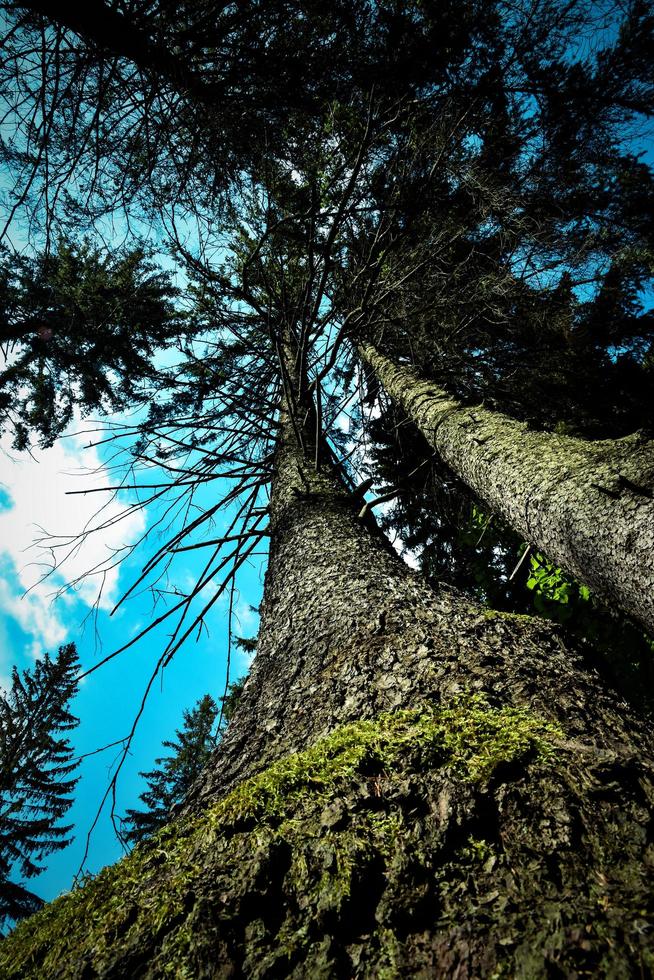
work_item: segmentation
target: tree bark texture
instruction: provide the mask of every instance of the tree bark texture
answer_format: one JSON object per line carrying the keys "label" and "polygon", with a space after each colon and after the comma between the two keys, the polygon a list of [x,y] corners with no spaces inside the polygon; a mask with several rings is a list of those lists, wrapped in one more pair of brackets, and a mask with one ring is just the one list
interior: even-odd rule
{"label": "tree bark texture", "polygon": [[501,514],[518,533],[609,603],[616,604],[654,633],[654,443],[637,433],[622,439],[591,442],[558,434],[531,430],[523,423],[481,406],[464,406],[431,381],[420,379],[410,366],[396,364],[368,343],[360,345],[359,352],[389,394],[404,410],[443,459],[494,512]]}
{"label": "tree bark texture", "polygon": [[361,506],[326,462],[318,473],[297,444],[287,419],[277,454],[270,518],[271,544],[258,651],[236,715],[199,784],[174,822],[125,860],[23,924],[0,947],[0,974],[9,977],[269,977],[321,978],[438,977],[625,977],[646,975],[654,968],[652,898],[654,772],[651,732],[565,642],[558,628],[533,618],[487,612],[449,591],[435,591],[396,556],[380,532],[357,517]]}

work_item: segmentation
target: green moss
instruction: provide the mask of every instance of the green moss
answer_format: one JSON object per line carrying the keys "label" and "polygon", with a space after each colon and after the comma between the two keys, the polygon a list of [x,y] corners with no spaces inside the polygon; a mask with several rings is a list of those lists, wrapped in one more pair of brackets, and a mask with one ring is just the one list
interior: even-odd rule
{"label": "green moss", "polygon": [[491,709],[481,694],[459,699],[450,706],[433,710],[406,710],[383,714],[373,720],[364,720],[344,725],[306,751],[285,757],[260,774],[244,782],[211,810],[207,820],[222,823],[280,815],[290,808],[294,810],[302,795],[320,793],[329,796],[334,785],[360,770],[364,762],[376,762],[391,766],[408,750],[422,749],[434,762],[436,755],[466,779],[478,780],[487,778],[499,762],[513,760],[533,747],[542,755],[552,752],[553,740],[563,735],[559,728],[535,717],[524,708]]}
{"label": "green moss", "polygon": [[[342,795],[375,776],[399,769],[417,772],[444,767],[454,777],[470,784],[487,781],[500,765],[531,755],[547,761],[562,731],[519,708],[494,709],[479,695],[460,699],[444,707],[400,711],[344,725],[306,751],[280,759],[263,772],[247,780],[198,819],[171,824],[123,860],[18,926],[12,935],[0,944],[0,971],[4,977],[59,977],[61,964],[67,964],[66,977],[82,973],[85,961],[100,973],[135,949],[157,949],[159,975],[193,976],[191,964],[198,938],[192,917],[201,894],[229,927],[230,904],[238,901],[239,888],[257,890],[257,853],[265,854],[266,875],[270,876],[271,854],[278,854],[283,885],[299,904],[309,902],[319,918],[323,907],[337,909],[349,899],[356,876],[372,852],[390,862],[405,828],[397,815],[369,811],[352,827],[342,815]],[[307,943],[309,924],[301,917],[280,924],[274,951],[266,955],[291,961]],[[250,956],[258,956],[261,975],[265,975],[265,955],[257,951],[256,929],[251,925]],[[396,955],[388,948],[388,969],[392,970]],[[222,896],[216,881],[222,881],[229,897]]]}
{"label": "green moss", "polygon": [[492,860],[495,856],[493,847],[485,840],[471,836],[466,847],[462,849],[461,854],[473,863],[485,864]]}

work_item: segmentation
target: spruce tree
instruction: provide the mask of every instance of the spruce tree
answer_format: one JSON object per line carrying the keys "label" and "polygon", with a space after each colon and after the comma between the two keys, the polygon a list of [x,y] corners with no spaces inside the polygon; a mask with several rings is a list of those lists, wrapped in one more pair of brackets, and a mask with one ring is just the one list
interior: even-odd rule
{"label": "spruce tree", "polygon": [[5,360],[0,372],[0,430],[11,432],[16,448],[25,448],[34,433],[46,447],[70,424],[75,410],[81,413],[112,412],[147,399],[163,377],[152,362],[155,352],[181,342],[183,319],[174,302],[177,295],[169,274],[159,269],[142,246],[115,253],[85,243],[77,244],[61,239],[56,247],[33,256],[12,254],[8,249],[0,249],[0,348]]}
{"label": "spruce tree", "polygon": [[43,859],[49,854],[67,846],[71,840],[71,825],[62,825],[60,821],[72,804],[72,792],[78,780],[72,775],[77,766],[68,734],[79,722],[70,712],[70,703],[77,691],[78,658],[75,643],[60,647],[55,658],[46,653],[33,668],[20,672],[14,667],[9,692],[0,695],[0,924],[26,916],[42,905],[42,901],[21,882],[39,875],[44,869]]}
{"label": "spruce tree", "polygon": [[[640,275],[646,234],[630,220],[613,136],[648,99],[647,63],[640,55],[648,14],[643,4],[607,4],[621,28],[597,58],[576,45],[599,27],[595,5],[582,2],[355,3],[323,17],[321,5],[260,4],[246,24],[239,8],[200,4],[125,6],[125,15],[96,2],[104,31],[66,4],[33,0],[22,5],[8,59],[34,97],[36,120],[67,131],[50,149],[67,175],[69,146],[84,145],[89,113],[69,113],[70,102],[101,105],[112,139],[95,141],[79,168],[102,188],[77,205],[90,225],[101,209],[147,201],[148,213],[167,214],[208,340],[176,374],[174,390],[140,429],[139,457],[163,459],[173,493],[226,477],[237,482],[221,502],[239,501],[239,519],[216,539],[213,503],[162,544],[145,567],[139,583],[187,547],[210,549],[199,583],[154,622],[180,617],[159,663],[163,666],[197,625],[189,606],[205,586],[207,612],[263,537],[271,539],[257,656],[229,729],[173,821],[97,880],[21,927],[0,953],[10,975],[197,976],[625,976],[651,973],[651,824],[654,772],[651,730],[589,667],[583,654],[556,627],[528,617],[497,614],[450,590],[433,587],[403,564],[378,529],[335,421],[356,390],[357,342],[384,344],[405,363],[423,327],[447,371],[453,348],[469,378],[476,375],[473,347],[445,344],[467,324],[507,334],[488,359],[498,375],[515,346],[529,352],[519,323],[562,337],[570,323],[572,284],[563,276],[531,288],[525,262],[537,252],[540,272],[573,264],[578,288],[584,259],[598,246],[601,287],[608,253],[621,264],[617,297],[625,297]],[[17,54],[44,44],[62,72],[48,85]],[[174,224],[181,211],[198,232],[199,243]],[[21,177],[34,173],[34,155],[23,154]],[[49,169],[28,184],[43,193]],[[634,72],[624,71],[626,52],[637,53]],[[29,150],[34,126],[24,125],[20,136]]]}
{"label": "spruce tree", "polygon": [[145,809],[128,809],[122,824],[121,833],[127,843],[134,844],[151,835],[169,820],[172,808],[182,800],[203,770],[216,744],[215,724],[219,709],[212,697],[207,694],[198,701],[194,708],[184,711],[182,728],[177,730],[173,740],[164,740],[163,747],[170,750],[168,755],[155,759],[156,769],[139,774],[148,782],[148,789],[139,796]]}

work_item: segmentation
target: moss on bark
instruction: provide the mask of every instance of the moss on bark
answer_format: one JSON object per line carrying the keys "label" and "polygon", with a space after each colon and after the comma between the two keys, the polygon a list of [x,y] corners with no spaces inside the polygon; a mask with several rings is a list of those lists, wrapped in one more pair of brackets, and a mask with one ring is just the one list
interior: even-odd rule
{"label": "moss on bark", "polygon": [[383,537],[357,518],[358,508],[331,466],[316,472],[288,423],[279,439],[270,511],[270,551],[257,656],[234,718],[207,769],[184,804],[184,815],[133,855],[26,923],[0,946],[0,975],[14,978],[167,977],[457,977],[632,977],[652,970],[652,809],[654,777],[651,731],[611,694],[552,626],[523,617],[493,616],[453,593],[434,591],[399,560]]}
{"label": "moss on bark", "polygon": [[654,441],[639,432],[623,439],[592,442],[551,432],[529,430],[526,424],[481,405],[465,406],[429,380],[421,379],[407,364],[397,365],[369,343],[362,343],[358,351],[388,392],[452,469],[495,512],[501,514],[511,527],[604,599],[619,606],[640,621],[648,632],[654,633],[654,567],[650,559],[654,543]]}
{"label": "moss on bark", "polygon": [[467,695],[444,706],[423,705],[344,725],[305,751],[287,756],[238,786],[199,817],[173,823],[131,855],[19,926],[0,946],[0,973],[6,978],[117,977],[399,977],[409,975],[506,976],[587,975],[627,976],[654,964],[646,943],[648,887],[638,849],[645,843],[645,796],[636,771],[633,793],[607,809],[606,764],[565,739],[561,730],[524,709],[491,707],[480,695]]}

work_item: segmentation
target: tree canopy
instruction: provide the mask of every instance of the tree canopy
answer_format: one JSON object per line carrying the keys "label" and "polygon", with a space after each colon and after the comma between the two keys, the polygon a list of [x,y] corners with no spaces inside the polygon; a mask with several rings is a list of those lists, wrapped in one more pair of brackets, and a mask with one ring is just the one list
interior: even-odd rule
{"label": "tree canopy", "polygon": [[[336,350],[325,329],[336,321],[341,342],[363,332],[403,357],[409,343],[416,364],[461,395],[490,398],[541,425],[563,424],[596,435],[623,433],[652,415],[648,378],[652,320],[642,306],[642,289],[651,274],[653,180],[637,139],[652,102],[651,69],[646,54],[652,26],[648,5],[526,0],[522,3],[408,4],[301,5],[255,4],[244,18],[238,4],[221,7],[126,4],[115,10],[97,2],[84,16],[58,3],[8,4],[16,25],[7,36],[5,101],[15,132],[3,151],[18,183],[9,218],[25,211],[46,230],[99,229],[110,213],[134,221],[135,210],[163,224],[181,262],[217,292],[230,330],[249,303],[251,319],[279,315],[281,282],[289,315],[306,319],[325,307],[316,353]],[[593,396],[598,385],[612,390],[615,409]],[[236,257],[222,277],[217,267],[230,251]]]}
{"label": "tree canopy", "polygon": [[26,448],[32,432],[47,446],[70,425],[76,408],[80,413],[113,412],[145,402],[161,376],[154,363],[155,352],[180,343],[185,322],[173,303],[177,294],[167,273],[160,270],[140,247],[121,254],[110,254],[84,243],[77,245],[61,242],[53,252],[42,252],[33,257],[3,251],[0,269],[0,346],[7,357],[0,375],[0,424],[12,433],[17,448]]}

